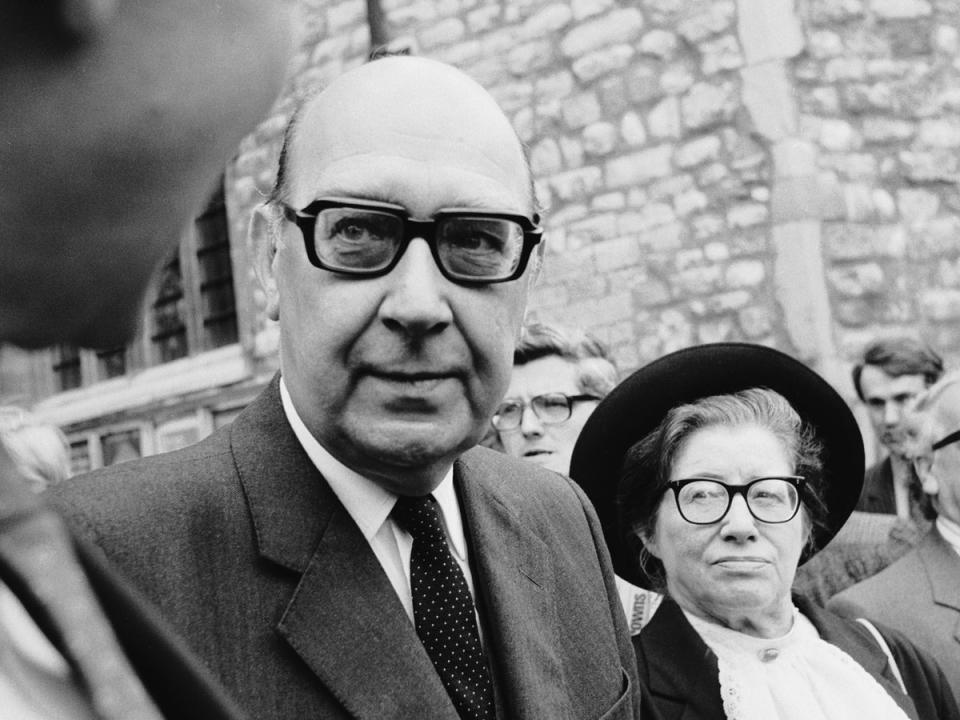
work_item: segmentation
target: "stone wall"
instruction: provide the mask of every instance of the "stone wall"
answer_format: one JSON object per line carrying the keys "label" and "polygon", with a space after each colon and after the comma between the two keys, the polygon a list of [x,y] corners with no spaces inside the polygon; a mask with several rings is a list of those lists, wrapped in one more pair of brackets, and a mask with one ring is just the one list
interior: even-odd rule
{"label": "stone wall", "polygon": [[[609,343],[625,371],[682,345],[721,340],[746,340],[779,346],[818,367],[850,396],[847,368],[865,341],[881,333],[920,332],[954,361],[960,356],[960,203],[956,190],[960,159],[960,5],[954,0],[507,0],[383,0],[392,37],[415,53],[449,62],[471,74],[494,94],[527,144],[546,220],[547,263],[531,303],[532,316],[583,326]],[[295,97],[363,61],[369,48],[364,0],[306,0],[305,45],[295,60],[287,95],[267,122],[245,141],[229,174],[229,204],[235,236],[244,237],[250,208],[270,186],[280,134]],[[253,311],[242,338],[253,355],[268,363],[275,354],[276,331]],[[255,309],[263,306],[251,274],[241,302]],[[238,262],[245,262],[250,249],[238,244]]]}

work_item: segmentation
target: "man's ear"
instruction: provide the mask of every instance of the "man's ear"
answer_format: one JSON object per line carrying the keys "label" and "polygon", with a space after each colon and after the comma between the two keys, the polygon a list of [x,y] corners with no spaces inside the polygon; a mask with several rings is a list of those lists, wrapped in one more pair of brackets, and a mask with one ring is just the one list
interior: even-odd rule
{"label": "man's ear", "polygon": [[932,455],[921,455],[913,458],[913,465],[921,484],[923,492],[928,495],[937,495],[939,491],[939,481],[932,470],[933,463],[933,459]]}
{"label": "man's ear", "polygon": [[251,216],[248,232],[250,243],[254,250],[254,270],[264,292],[266,300],[265,310],[268,317],[275,321],[279,320],[279,291],[276,279],[276,260],[281,231],[281,224],[276,216],[277,212],[273,206],[265,203],[256,207]]}

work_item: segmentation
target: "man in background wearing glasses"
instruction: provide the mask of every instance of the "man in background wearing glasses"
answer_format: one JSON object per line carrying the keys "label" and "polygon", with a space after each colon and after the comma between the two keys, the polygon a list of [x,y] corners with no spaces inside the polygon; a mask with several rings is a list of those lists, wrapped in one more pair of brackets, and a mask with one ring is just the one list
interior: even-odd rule
{"label": "man in background wearing glasses", "polygon": [[947,374],[917,397],[915,409],[906,418],[906,428],[911,439],[907,451],[911,455],[925,495],[932,504],[936,517],[933,527],[915,548],[878,574],[834,596],[828,603],[828,608],[848,617],[867,617],[902,632],[912,641],[932,654],[944,671],[956,698],[960,703],[960,637],[957,629],[960,624],[960,372],[954,371]]}
{"label": "man in background wearing glasses", "polygon": [[[618,380],[618,372],[604,345],[590,335],[547,323],[530,323],[524,326],[514,354],[514,367],[506,396],[494,413],[491,424],[499,447],[511,456],[527,460],[564,475],[568,474],[574,445],[585,423],[601,399],[613,389]],[[617,588],[631,634],[638,633],[657,609],[662,598],[658,593],[638,588],[617,577]]]}
{"label": "man in background wearing glasses", "polygon": [[529,169],[518,137],[490,95],[450,66],[418,58],[388,57],[350,71],[300,107],[287,132],[274,193],[255,218],[267,314],[280,323],[281,373],[232,426],[184,452],[117,466],[77,484],[71,498],[103,548],[153,597],[255,718],[631,718],[638,706],[634,661],[597,518],[581,492],[566,479],[475,446],[508,385],[513,353],[542,244]]}

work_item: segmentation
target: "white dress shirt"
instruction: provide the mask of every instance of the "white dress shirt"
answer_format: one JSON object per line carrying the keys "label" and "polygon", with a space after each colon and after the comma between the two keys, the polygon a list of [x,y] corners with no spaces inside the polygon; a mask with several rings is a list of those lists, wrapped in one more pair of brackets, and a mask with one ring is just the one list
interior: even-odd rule
{"label": "white dress shirt", "polygon": [[[410,577],[410,561],[413,538],[390,518],[390,514],[397,499],[396,495],[347,467],[331,455],[311,434],[299,416],[281,376],[280,391],[283,410],[297,438],[308,456],[327,481],[335,494],[359,528],[386,574],[412,622],[414,617]],[[453,483],[452,466],[439,485],[432,493],[437,502],[451,553],[461,567],[472,596],[476,600],[461,514]]]}
{"label": "white dress shirt", "polygon": [[956,553],[960,554],[960,525],[950,520],[942,515],[938,515],[935,522],[937,528],[943,537]]}

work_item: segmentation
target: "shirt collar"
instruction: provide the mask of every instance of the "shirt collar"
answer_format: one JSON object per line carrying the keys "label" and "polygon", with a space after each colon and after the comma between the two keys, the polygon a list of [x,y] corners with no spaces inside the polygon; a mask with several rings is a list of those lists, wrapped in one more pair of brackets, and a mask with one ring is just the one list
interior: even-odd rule
{"label": "shirt collar", "polygon": [[[286,417],[294,433],[307,455],[326,480],[335,494],[357,525],[368,542],[377,534],[388,518],[397,499],[396,495],[343,464],[327,451],[308,430],[299,415],[281,375],[279,384],[282,406]],[[466,543],[461,515],[453,483],[452,466],[432,494],[436,499],[452,550],[462,560],[466,560]]]}

